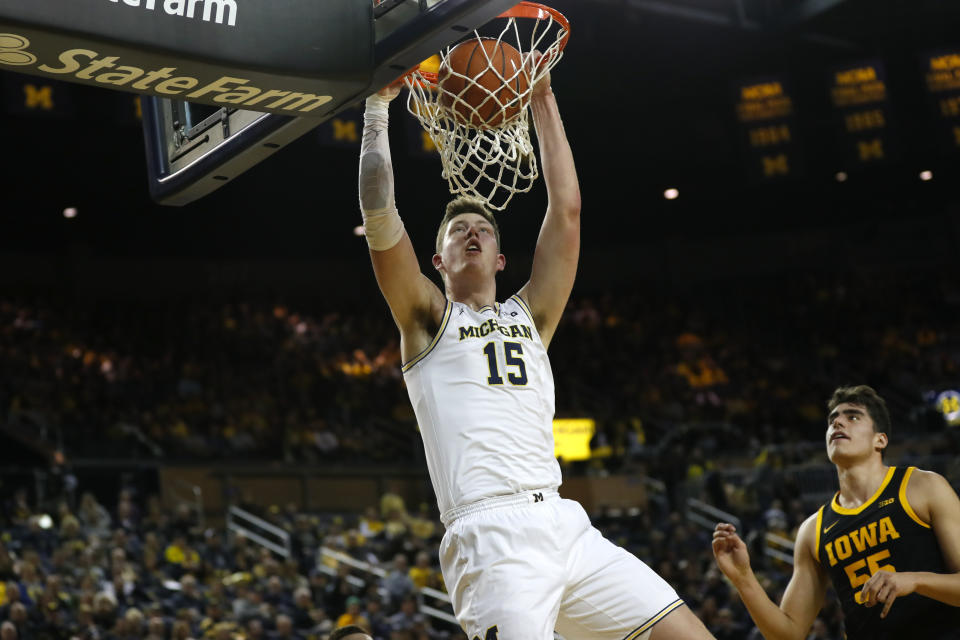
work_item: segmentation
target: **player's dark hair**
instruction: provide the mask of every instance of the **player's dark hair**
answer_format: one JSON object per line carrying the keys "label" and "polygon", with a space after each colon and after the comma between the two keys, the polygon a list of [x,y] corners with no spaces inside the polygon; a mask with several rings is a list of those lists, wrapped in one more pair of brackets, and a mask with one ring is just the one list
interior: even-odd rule
{"label": "player's dark hair", "polygon": [[864,407],[874,423],[874,432],[887,434],[888,442],[892,435],[892,426],[888,410],[885,402],[872,387],[864,385],[836,388],[827,404],[828,413],[832,412],[839,404],[848,403]]}
{"label": "player's dark hair", "polygon": [[339,640],[353,634],[361,634],[369,636],[368,631],[356,625],[349,625],[347,626],[341,627],[335,630],[328,636],[328,640]]}
{"label": "player's dark hair", "polygon": [[442,248],[444,235],[450,220],[459,215],[466,213],[475,213],[485,218],[493,227],[497,244],[498,252],[500,248],[500,230],[494,215],[482,199],[465,196],[461,196],[448,203],[445,214],[440,223],[436,239],[436,253],[440,253]]}

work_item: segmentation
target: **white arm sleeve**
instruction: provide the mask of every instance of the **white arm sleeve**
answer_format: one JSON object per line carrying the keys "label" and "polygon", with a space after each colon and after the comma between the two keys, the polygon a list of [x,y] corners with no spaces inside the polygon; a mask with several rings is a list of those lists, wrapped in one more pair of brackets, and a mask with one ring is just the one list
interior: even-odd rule
{"label": "white arm sleeve", "polygon": [[404,228],[395,204],[393,175],[388,136],[388,114],[389,100],[375,94],[367,98],[361,144],[359,179],[360,204],[367,242],[372,250],[384,251],[396,245],[403,236]]}

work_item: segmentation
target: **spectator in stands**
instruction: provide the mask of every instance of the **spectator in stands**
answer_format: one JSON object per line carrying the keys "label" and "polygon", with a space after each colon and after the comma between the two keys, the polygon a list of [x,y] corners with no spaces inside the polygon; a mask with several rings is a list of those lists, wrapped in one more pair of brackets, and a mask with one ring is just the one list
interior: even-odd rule
{"label": "spectator in stands", "polygon": [[28,614],[25,606],[21,603],[15,603],[10,607],[9,618],[9,622],[13,624],[18,638],[22,640],[32,640],[35,636],[36,624],[28,618]]}
{"label": "spectator in stands", "polygon": [[19,640],[18,631],[14,623],[5,620],[0,626],[0,640]]}
{"label": "spectator in stands", "polygon": [[314,609],[313,599],[309,588],[305,587],[298,587],[294,593],[294,601],[291,616],[295,630],[302,631],[312,628],[315,624],[311,613]]}
{"label": "spectator in stands", "polygon": [[16,575],[14,568],[14,560],[6,546],[2,540],[0,540],[0,580],[8,580],[13,579]]}
{"label": "spectator in stands", "polygon": [[362,603],[359,597],[351,596],[346,600],[346,610],[337,620],[336,626],[341,627],[351,625],[359,626],[365,629],[370,629],[370,624],[362,612]]}
{"label": "spectator in stands", "polygon": [[371,597],[366,600],[366,608],[364,614],[369,624],[369,630],[376,640],[389,637],[390,633],[390,625],[386,615],[383,610],[383,604],[378,597]]}
{"label": "spectator in stands", "polygon": [[189,640],[192,636],[189,622],[184,619],[178,619],[173,622],[171,630],[171,640]]}
{"label": "spectator in stands", "polygon": [[375,538],[383,533],[384,529],[384,522],[377,513],[376,507],[372,506],[368,506],[365,510],[363,516],[360,520],[359,529],[360,534],[369,539]]}
{"label": "spectator in stands", "polygon": [[433,584],[435,577],[436,571],[432,568],[430,554],[425,551],[417,553],[415,565],[411,567],[408,573],[414,588],[418,590]]}
{"label": "spectator in stands", "polygon": [[302,640],[302,637],[293,628],[292,618],[285,614],[276,615],[275,624],[275,632],[270,635],[270,640]]}
{"label": "spectator in stands", "polygon": [[407,596],[413,592],[414,584],[408,573],[408,564],[406,555],[399,553],[394,556],[392,569],[382,580],[382,586],[386,589],[390,596],[392,603],[400,602]]}
{"label": "spectator in stands", "polygon": [[143,637],[144,633],[144,618],[142,612],[135,607],[131,607],[124,613],[122,629],[118,634],[119,640],[137,640]]}
{"label": "spectator in stands", "polygon": [[111,518],[108,511],[98,502],[93,494],[89,492],[85,492],[82,496],[78,512],[78,516],[84,530],[87,535],[94,534],[101,538],[108,538],[111,530]]}
{"label": "spectator in stands", "polygon": [[186,572],[196,572],[201,568],[200,555],[188,545],[186,536],[178,533],[164,551],[164,558],[167,564],[167,570],[171,577],[178,578]]}
{"label": "spectator in stands", "polygon": [[0,608],[0,621],[8,617],[10,608],[13,604],[22,602],[22,592],[17,582],[11,580],[5,583],[5,587],[3,591]]}
{"label": "spectator in stands", "polygon": [[198,588],[195,576],[191,574],[186,574],[181,579],[180,584],[181,590],[178,594],[174,596],[171,608],[175,610],[185,609],[194,610],[198,613],[204,610],[205,606],[204,599]]}
{"label": "spectator in stands", "polygon": [[401,602],[400,611],[388,618],[388,622],[392,631],[408,631],[420,626],[425,626],[426,621],[424,615],[418,611],[416,598],[408,597]]}
{"label": "spectator in stands", "polygon": [[223,538],[217,530],[209,529],[204,532],[204,540],[203,544],[199,546],[198,551],[202,559],[202,563],[205,571],[217,575],[229,570],[232,562],[228,552],[223,548]]}
{"label": "spectator in stands", "polygon": [[267,581],[267,591],[264,595],[263,600],[277,610],[284,611],[290,611],[293,607],[293,603],[290,597],[289,593],[286,589],[282,579],[277,575],[271,575]]}
{"label": "spectator in stands", "polygon": [[717,640],[742,640],[746,631],[740,623],[735,620],[732,610],[728,608],[724,607],[717,611],[714,624],[708,628]]}

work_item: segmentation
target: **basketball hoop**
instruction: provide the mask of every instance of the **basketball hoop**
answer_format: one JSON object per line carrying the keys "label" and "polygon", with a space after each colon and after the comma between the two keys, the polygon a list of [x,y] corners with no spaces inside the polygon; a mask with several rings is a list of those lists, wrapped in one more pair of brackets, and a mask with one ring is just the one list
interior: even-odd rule
{"label": "basketball hoop", "polygon": [[[436,72],[423,63],[402,78],[409,91],[407,108],[428,134],[440,153],[444,176],[452,194],[479,197],[493,209],[504,210],[514,194],[529,191],[540,174],[529,134],[529,104],[533,88],[559,61],[570,34],[570,24],[560,12],[540,4],[524,1],[503,13],[483,29],[492,36],[481,36],[477,30],[470,37],[440,52]],[[497,33],[496,22],[505,21]]]}

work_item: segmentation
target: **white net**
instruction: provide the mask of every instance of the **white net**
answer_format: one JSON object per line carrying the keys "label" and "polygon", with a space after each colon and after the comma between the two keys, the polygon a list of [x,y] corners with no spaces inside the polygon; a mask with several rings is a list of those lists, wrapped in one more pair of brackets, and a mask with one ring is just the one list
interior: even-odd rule
{"label": "white net", "polygon": [[[481,198],[494,210],[504,210],[515,194],[529,191],[539,175],[536,157],[529,133],[529,102],[533,87],[559,62],[568,34],[567,26],[546,9],[522,17],[500,18],[504,23],[495,37],[483,37],[476,31],[468,38],[440,53],[439,74],[434,74],[421,69],[407,76],[404,81],[409,90],[407,109],[421,124],[439,151],[443,168],[442,175],[447,181],[451,194]],[[451,52],[463,45],[472,48],[468,69],[457,70],[450,62]],[[508,63],[508,56],[519,54],[519,60]]]}

